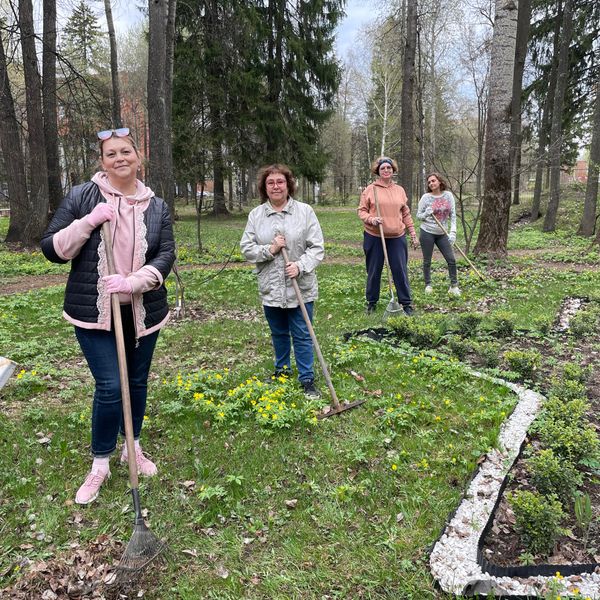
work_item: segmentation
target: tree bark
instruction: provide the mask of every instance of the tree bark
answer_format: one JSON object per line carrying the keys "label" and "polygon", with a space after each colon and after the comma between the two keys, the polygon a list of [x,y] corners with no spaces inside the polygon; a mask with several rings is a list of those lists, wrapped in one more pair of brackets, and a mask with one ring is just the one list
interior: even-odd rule
{"label": "tree bark", "polygon": [[148,112],[149,134],[149,177],[150,187],[167,202],[172,215],[174,215],[174,191],[172,161],[172,148],[171,131],[169,127],[171,110],[170,103],[172,91],[172,63],[168,62],[173,50],[168,46],[174,41],[169,36],[169,18],[174,17],[175,9],[171,4],[176,0],[149,0],[149,49],[148,72]]}
{"label": "tree bark", "polygon": [[584,207],[581,220],[578,231],[579,235],[588,237],[593,235],[595,225],[598,190],[600,159],[600,82],[597,78],[596,85],[596,95],[594,109],[592,135],[589,157],[587,180]]}
{"label": "tree bark", "polygon": [[112,102],[111,107],[113,128],[118,128],[122,126],[121,107],[121,99],[118,68],[118,57],[116,37],[112,13],[111,0],[104,0],[105,14],[107,23],[109,39],[110,51],[111,79],[112,85]]}
{"label": "tree bark", "polygon": [[553,100],[552,119],[550,134],[550,146],[549,150],[550,160],[550,192],[548,206],[543,225],[543,232],[549,232],[555,230],[560,194],[560,175],[562,150],[562,121],[564,101],[569,75],[569,48],[572,36],[573,22],[573,0],[565,0],[563,11],[556,89]]}
{"label": "tree bark", "polygon": [[56,79],[56,43],[57,39],[56,20],[56,0],[43,0],[43,69],[42,90],[44,121],[44,133],[46,144],[46,153],[48,176],[48,194],[50,211],[53,212],[58,208],[63,196],[59,155]]}
{"label": "tree bark", "polygon": [[0,36],[0,146],[4,160],[6,172],[10,212],[9,226],[6,241],[15,242],[21,241],[23,233],[29,220],[29,200],[27,194],[27,185],[25,171],[25,165],[14,102],[9,83],[6,58],[3,41]]}
{"label": "tree bark", "polygon": [[21,33],[21,44],[23,56],[27,122],[27,132],[29,155],[29,222],[22,233],[21,242],[26,246],[32,246],[37,245],[46,226],[48,215],[48,176],[44,134],[44,124],[42,106],[42,95],[40,75],[38,69],[33,22],[33,8],[31,0],[19,0],[19,25]]}
{"label": "tree bark", "polygon": [[511,159],[513,178],[513,204],[519,205],[521,156],[522,128],[521,100],[522,92],[522,84],[529,32],[529,27],[531,16],[531,0],[519,0],[517,30],[512,91],[511,149]]}
{"label": "tree bark", "polygon": [[402,141],[399,171],[399,183],[404,187],[410,207],[412,196],[412,190],[414,162],[414,110],[415,64],[417,33],[417,0],[414,0],[408,3],[406,21],[406,38],[403,61],[403,80],[401,98],[401,135]]}
{"label": "tree bark", "polygon": [[508,228],[511,197],[511,157],[510,144],[512,92],[512,83],[514,68],[518,4],[518,0],[496,0],[496,8],[492,46],[489,101],[487,117],[484,174],[485,181],[480,230],[476,245],[474,250],[476,254],[486,254],[492,256],[505,256],[507,249]]}

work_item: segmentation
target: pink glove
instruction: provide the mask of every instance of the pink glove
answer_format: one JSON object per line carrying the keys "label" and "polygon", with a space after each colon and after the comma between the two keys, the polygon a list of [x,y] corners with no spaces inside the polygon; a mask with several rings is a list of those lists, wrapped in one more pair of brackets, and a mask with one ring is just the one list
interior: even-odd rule
{"label": "pink glove", "polygon": [[95,228],[97,227],[106,221],[110,221],[114,219],[115,212],[114,207],[104,202],[101,202],[95,206],[91,213],[87,215],[88,222]]}
{"label": "pink glove", "polygon": [[133,292],[132,285],[126,278],[118,274],[113,275],[109,275],[102,278],[105,284],[105,288],[108,293],[119,293],[132,294]]}

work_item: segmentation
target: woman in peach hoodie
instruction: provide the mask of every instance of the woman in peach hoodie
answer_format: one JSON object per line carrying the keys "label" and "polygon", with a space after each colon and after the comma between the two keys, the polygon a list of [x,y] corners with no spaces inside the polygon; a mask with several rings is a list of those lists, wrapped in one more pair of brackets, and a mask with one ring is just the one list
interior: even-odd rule
{"label": "woman in peach hoodie", "polygon": [[[367,313],[374,312],[380,296],[381,277],[384,261],[383,247],[380,235],[379,225],[382,224],[385,243],[398,301],[408,316],[413,312],[407,269],[408,249],[406,231],[410,235],[412,246],[418,248],[418,242],[405,190],[392,179],[398,169],[396,161],[383,155],[372,163],[371,172],[378,178],[363,190],[357,212],[364,225],[364,233],[363,248],[365,253],[367,276],[366,293]],[[379,208],[379,212],[376,206],[375,197]]]}

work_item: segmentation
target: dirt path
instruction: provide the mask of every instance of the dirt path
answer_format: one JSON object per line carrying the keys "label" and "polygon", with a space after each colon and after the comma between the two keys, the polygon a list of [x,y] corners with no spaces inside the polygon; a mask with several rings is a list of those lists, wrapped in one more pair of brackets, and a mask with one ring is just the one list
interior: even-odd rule
{"label": "dirt path", "polygon": [[[0,296],[22,293],[34,290],[57,285],[65,285],[67,278],[67,274],[51,274],[38,276],[30,275],[11,279],[2,283],[0,290]],[[596,271],[600,268],[596,265],[547,261],[541,261],[536,264],[540,268],[551,268],[555,270],[578,272]],[[349,265],[362,264],[364,261],[362,257],[335,257],[326,259],[325,264],[332,264]],[[509,256],[516,257],[526,257],[533,258],[547,251],[547,249],[536,249],[534,250],[514,250],[509,252]],[[200,265],[184,265],[179,267],[181,271],[190,270],[200,270],[219,269],[223,267],[223,262]],[[416,262],[422,260],[422,255],[420,250],[409,249],[409,260]],[[227,264],[227,269],[238,268],[248,268],[248,264],[235,262]],[[359,247],[359,243],[349,242],[348,246]],[[457,256],[458,262],[464,262],[463,257]]]}

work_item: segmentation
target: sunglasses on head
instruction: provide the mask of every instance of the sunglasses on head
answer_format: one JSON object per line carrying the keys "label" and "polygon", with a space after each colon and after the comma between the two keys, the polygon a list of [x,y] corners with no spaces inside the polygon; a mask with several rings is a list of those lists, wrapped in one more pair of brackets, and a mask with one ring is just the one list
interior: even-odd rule
{"label": "sunglasses on head", "polygon": [[130,133],[130,129],[126,127],[122,127],[124,128],[113,129],[101,131],[97,132],[97,137],[101,140],[106,140],[113,136],[120,137],[127,137]]}

